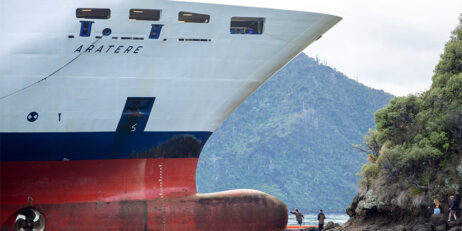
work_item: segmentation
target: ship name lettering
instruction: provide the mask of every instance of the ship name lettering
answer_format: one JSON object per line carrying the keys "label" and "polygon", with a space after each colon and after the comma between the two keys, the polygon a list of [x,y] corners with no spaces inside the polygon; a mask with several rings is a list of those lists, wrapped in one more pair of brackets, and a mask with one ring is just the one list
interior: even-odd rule
{"label": "ship name lettering", "polygon": [[83,45],[79,45],[74,51],[74,53],[105,53],[126,54],[136,54],[140,53],[143,47],[144,46],[131,46],[117,45],[119,46],[113,45],[102,45],[98,47],[94,45],[89,45],[87,46]]}

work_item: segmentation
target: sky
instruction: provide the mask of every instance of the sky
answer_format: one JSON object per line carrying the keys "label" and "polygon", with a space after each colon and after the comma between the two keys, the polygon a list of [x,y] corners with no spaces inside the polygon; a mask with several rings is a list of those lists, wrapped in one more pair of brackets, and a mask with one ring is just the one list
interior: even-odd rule
{"label": "sky", "polygon": [[188,1],[282,9],[325,13],[340,16],[344,18],[320,39],[303,51],[312,57],[317,57],[324,63],[335,68],[349,77],[373,88],[380,89],[398,96],[403,96],[418,93],[429,89],[434,68],[443,52],[445,43],[449,40],[450,33],[458,24],[458,19],[462,11],[462,0],[340,0],[195,0],[186,0]]}

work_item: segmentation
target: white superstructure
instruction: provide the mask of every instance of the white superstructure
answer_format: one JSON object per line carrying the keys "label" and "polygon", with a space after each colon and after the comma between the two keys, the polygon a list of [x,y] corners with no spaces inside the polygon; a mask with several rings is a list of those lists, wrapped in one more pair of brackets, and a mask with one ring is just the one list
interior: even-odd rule
{"label": "white superstructure", "polygon": [[159,0],[110,1],[68,0],[16,1],[0,0],[0,161],[19,161],[77,159],[98,159],[156,157],[198,157],[201,149],[210,135],[239,104],[284,65],[341,19],[336,16],[315,13]]}
{"label": "white superstructure", "polygon": [[[322,14],[266,9],[219,5],[154,0],[116,1],[101,1],[51,0],[33,1],[19,0],[15,1],[1,0],[0,8],[0,132],[72,132],[115,131],[125,104],[127,97],[156,97],[145,131],[214,131],[228,115],[250,94],[297,54],[339,21],[339,17]],[[263,34],[230,34],[231,17],[264,17]],[[110,19],[87,19],[93,22],[90,37],[79,37],[82,18],[76,18],[77,8],[110,9]],[[129,20],[129,9],[161,9],[160,21]],[[180,11],[210,15],[209,23],[195,23],[179,22],[178,17]],[[158,39],[148,39],[152,24],[163,25]],[[38,112],[37,121],[29,122],[26,118],[30,112]],[[102,36],[102,30],[109,27],[112,32],[109,36]],[[92,43],[94,48],[85,52]],[[102,46],[102,52],[95,51]],[[133,48],[125,52],[128,47]]]}

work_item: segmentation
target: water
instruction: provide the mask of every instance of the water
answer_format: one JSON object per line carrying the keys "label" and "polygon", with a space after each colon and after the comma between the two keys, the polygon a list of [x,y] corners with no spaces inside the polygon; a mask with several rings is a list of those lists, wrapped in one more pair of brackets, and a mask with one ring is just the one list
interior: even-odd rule
{"label": "water", "polygon": [[[350,217],[346,214],[333,214],[325,213],[326,218],[325,220],[325,224],[327,224],[327,222],[332,221],[341,225],[345,223],[349,218]],[[318,225],[317,216],[317,214],[303,214],[304,216],[304,220],[302,224],[303,225]],[[295,215],[291,214],[289,214],[288,225],[298,225]]]}

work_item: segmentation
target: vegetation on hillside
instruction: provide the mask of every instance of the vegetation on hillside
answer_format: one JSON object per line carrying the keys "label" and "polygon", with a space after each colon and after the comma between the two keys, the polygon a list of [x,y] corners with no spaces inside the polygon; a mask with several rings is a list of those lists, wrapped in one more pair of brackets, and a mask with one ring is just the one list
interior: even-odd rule
{"label": "vegetation on hillside", "polygon": [[375,121],[376,129],[369,131],[365,138],[365,145],[358,148],[368,152],[368,163],[363,165],[361,173],[362,177],[361,185],[364,192],[369,191],[374,199],[367,199],[373,202],[377,208],[391,205],[404,209],[421,208],[432,202],[434,197],[446,204],[450,194],[462,195],[462,68],[462,14],[459,25],[452,33],[439,62],[434,70],[433,82],[430,89],[420,94],[394,98],[387,106],[375,113]]}
{"label": "vegetation on hillside", "polygon": [[297,206],[303,212],[315,212],[319,209],[342,212],[357,192],[357,183],[359,179],[355,174],[360,171],[361,165],[365,162],[364,155],[353,148],[353,144],[361,142],[363,135],[373,124],[373,112],[387,104],[392,96],[382,91],[371,89],[348,78],[341,73],[304,54],[300,54],[245,101],[223,124],[211,137],[202,151],[198,166],[196,179],[199,192],[213,192],[231,189],[246,188],[257,189],[271,194],[283,200],[292,209]]}

